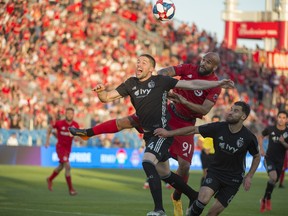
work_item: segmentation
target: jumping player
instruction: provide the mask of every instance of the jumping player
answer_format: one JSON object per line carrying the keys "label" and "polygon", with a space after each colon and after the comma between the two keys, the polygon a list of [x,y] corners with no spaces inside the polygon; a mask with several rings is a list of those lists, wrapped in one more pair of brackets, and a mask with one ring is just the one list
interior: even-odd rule
{"label": "jumping player", "polygon": [[164,139],[156,137],[153,134],[154,129],[158,127],[168,128],[169,114],[167,111],[167,95],[169,91],[174,88],[180,88],[193,90],[200,89],[212,88],[217,86],[221,86],[229,88],[233,87],[233,82],[230,80],[215,81],[193,80],[187,81],[174,79],[170,77],[158,75],[156,76],[151,76],[156,64],[153,57],[147,54],[142,54],[137,60],[136,73],[136,77],[132,77],[128,79],[114,90],[106,91],[104,85],[99,84],[94,88],[101,102],[109,102],[126,96],[130,96],[133,105],[135,109],[144,133],[144,138],[146,145],[142,163],[143,168],[149,181],[150,190],[154,203],[154,210],[148,213],[147,216],[166,216],[163,206],[161,184],[161,179],[175,188],[183,192],[192,202],[197,196],[197,192],[191,188],[177,175],[170,171],[169,162],[169,157],[168,148],[172,145],[173,138]]}
{"label": "jumping player", "polygon": [[[201,90],[194,90],[194,91],[175,88],[169,98],[169,99],[173,101],[168,107],[168,111],[171,117],[169,125],[172,129],[176,128],[195,125],[196,118],[201,118],[209,112],[216,102],[221,90],[220,86],[211,89]],[[214,52],[209,52],[204,55],[199,65],[185,64],[181,64],[176,66],[172,66],[159,70],[158,74],[174,77],[179,75],[181,80],[192,80],[196,79],[207,80],[219,80],[215,74],[220,62],[220,59],[218,54]],[[175,136],[173,143],[169,150],[171,156],[178,161],[179,167],[178,165],[177,174],[181,176],[185,182],[188,182],[190,167],[194,150],[194,135],[193,134],[186,136]],[[121,130],[135,127],[140,133],[143,132],[139,124],[139,120],[136,114],[119,119],[114,119],[97,125],[92,128],[85,130],[81,129],[77,130],[69,130],[73,135],[78,136],[84,139],[104,133],[115,133]],[[174,205],[174,216],[182,216],[183,214],[181,198],[181,191],[175,190],[171,197]]]}

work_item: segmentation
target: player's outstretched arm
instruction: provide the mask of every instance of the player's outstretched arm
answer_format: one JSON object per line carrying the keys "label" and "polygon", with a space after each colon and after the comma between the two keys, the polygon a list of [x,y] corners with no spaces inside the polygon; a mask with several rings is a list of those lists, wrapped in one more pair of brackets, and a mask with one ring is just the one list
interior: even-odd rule
{"label": "player's outstretched arm", "polygon": [[164,137],[170,137],[184,135],[194,134],[199,133],[198,128],[197,126],[190,126],[186,127],[180,128],[173,130],[167,130],[163,128],[158,128],[154,130],[154,134],[155,136]]}
{"label": "player's outstretched arm", "polygon": [[184,80],[179,80],[175,87],[178,88],[192,90],[202,90],[217,87],[219,86],[223,88],[234,88],[234,83],[232,80],[228,79],[224,79],[220,81],[216,81],[198,80],[188,80],[190,81]]}
{"label": "player's outstretched arm", "polygon": [[157,74],[160,75],[169,76],[171,77],[176,76],[176,73],[173,66],[168,66],[170,67],[163,68],[157,71]]}
{"label": "player's outstretched arm", "polygon": [[120,98],[122,98],[122,97],[115,89],[110,91],[104,90],[106,89],[104,85],[103,84],[98,84],[94,89],[93,87],[92,91],[96,92],[100,101],[104,103],[110,102]]}

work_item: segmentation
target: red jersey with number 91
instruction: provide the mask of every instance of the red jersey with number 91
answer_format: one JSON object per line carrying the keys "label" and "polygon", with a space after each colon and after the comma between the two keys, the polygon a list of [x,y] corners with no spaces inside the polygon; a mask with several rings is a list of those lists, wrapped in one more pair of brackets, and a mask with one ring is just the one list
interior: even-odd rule
{"label": "red jersey with number 91", "polygon": [[53,128],[57,129],[57,136],[58,140],[56,145],[59,146],[60,146],[70,151],[71,149],[73,138],[73,136],[71,136],[69,131],[68,128],[71,127],[79,128],[79,124],[77,122],[73,121],[69,124],[66,120],[58,120],[53,126]]}
{"label": "red jersey with number 91", "polygon": [[[221,91],[221,87],[216,87],[211,89],[203,90],[186,90],[174,88],[173,90],[174,92],[179,94],[186,98],[188,101],[197,104],[202,105],[205,100],[207,99],[211,101],[215,104]],[[194,79],[217,81],[218,77],[213,73],[208,75],[203,76],[199,75],[198,70],[199,67],[195,65],[187,64],[184,64],[180,65],[174,66],[174,69],[176,73],[176,75],[182,77],[179,79],[184,80],[196,80]],[[177,112],[182,113],[180,114],[188,118],[202,118],[203,116],[202,114],[190,112],[192,111],[184,105],[182,104],[177,103],[175,105]]]}

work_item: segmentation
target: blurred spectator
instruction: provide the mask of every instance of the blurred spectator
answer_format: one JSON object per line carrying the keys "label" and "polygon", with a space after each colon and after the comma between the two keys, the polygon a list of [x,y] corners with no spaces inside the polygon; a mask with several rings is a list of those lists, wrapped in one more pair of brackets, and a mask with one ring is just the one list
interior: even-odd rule
{"label": "blurred spectator", "polygon": [[[219,44],[215,35],[206,30],[200,30],[196,23],[185,23],[174,19],[173,22],[160,23],[155,20],[152,13],[152,3],[148,3],[144,0],[133,1],[129,0],[102,0],[100,5],[98,1],[89,0],[35,1],[18,1],[6,0],[0,7],[0,53],[1,57],[0,72],[0,128],[6,128],[29,129],[29,130],[45,128],[52,121],[58,120],[64,113],[64,109],[68,104],[72,104],[76,107],[75,116],[81,127],[87,127],[92,124],[119,116],[125,116],[134,112],[129,100],[125,99],[109,104],[103,104],[91,93],[91,88],[100,82],[117,85],[126,77],[134,74],[134,65],[140,49],[154,55],[158,63],[157,68],[184,62],[198,62],[203,53],[210,51],[218,52],[221,58],[221,65],[218,70],[218,78],[232,78],[235,82],[237,89],[225,91],[221,94],[214,110],[221,113],[229,104],[236,100],[241,99],[250,104],[255,113],[259,113],[257,120],[262,127],[272,124],[278,109],[283,108],[288,109],[288,80],[284,73],[280,75],[274,70],[268,70],[259,65],[249,63],[249,50],[242,48],[242,53],[227,49],[224,42]],[[113,136],[98,137],[104,147],[111,147]],[[114,110],[111,114],[108,110]]]}
{"label": "blurred spectator", "polygon": [[19,143],[18,142],[16,133],[12,133],[14,134],[11,134],[7,141],[7,145],[10,146],[18,146]]}

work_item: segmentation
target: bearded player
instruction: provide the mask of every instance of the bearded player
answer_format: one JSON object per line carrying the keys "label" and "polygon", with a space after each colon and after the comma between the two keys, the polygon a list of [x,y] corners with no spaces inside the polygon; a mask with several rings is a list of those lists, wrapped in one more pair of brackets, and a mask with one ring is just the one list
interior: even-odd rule
{"label": "bearded player", "polygon": [[[194,126],[197,118],[201,118],[209,112],[216,102],[221,90],[220,86],[212,89],[190,91],[192,90],[174,89],[169,98],[172,102],[168,105],[168,110],[171,116],[169,123],[169,126],[173,129],[189,126]],[[181,80],[192,80],[196,79],[209,80],[218,80],[218,79],[215,73],[220,63],[220,59],[218,54],[214,52],[209,52],[204,55],[199,65],[185,64],[181,64],[176,66],[172,66],[159,70],[157,74],[172,76],[179,76]],[[135,127],[141,134],[142,130],[136,114],[119,119],[113,119],[97,125],[92,128],[85,129],[68,128],[73,136],[80,136],[83,140],[93,136],[105,133],[115,133],[121,130]],[[175,136],[173,143],[169,150],[172,157],[178,161],[178,165],[177,174],[181,176],[185,182],[188,182],[190,167],[194,150],[194,135],[190,135],[186,136]],[[183,214],[181,198],[181,191],[175,190],[171,196],[174,207],[174,216],[182,216]]]}

